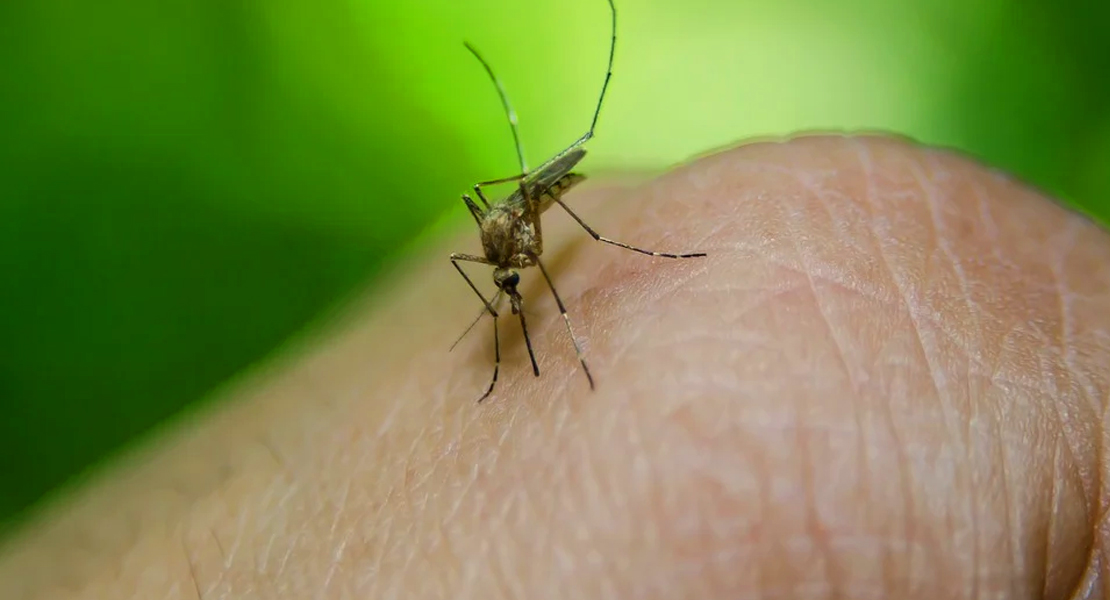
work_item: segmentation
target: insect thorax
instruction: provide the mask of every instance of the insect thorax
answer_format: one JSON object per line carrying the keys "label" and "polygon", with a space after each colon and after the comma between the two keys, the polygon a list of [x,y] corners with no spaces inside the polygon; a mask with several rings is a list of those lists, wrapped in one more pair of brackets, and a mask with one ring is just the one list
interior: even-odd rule
{"label": "insect thorax", "polygon": [[542,240],[533,216],[522,205],[502,205],[491,207],[481,222],[481,240],[486,258],[497,265],[521,268],[534,266],[534,257],[542,254]]}

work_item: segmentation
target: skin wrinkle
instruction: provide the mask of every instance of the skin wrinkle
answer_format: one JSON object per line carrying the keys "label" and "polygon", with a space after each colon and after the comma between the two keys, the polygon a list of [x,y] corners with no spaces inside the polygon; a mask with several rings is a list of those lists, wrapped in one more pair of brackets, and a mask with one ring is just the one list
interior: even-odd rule
{"label": "skin wrinkle", "polygon": [[[348,541],[352,534],[353,529],[347,531],[341,538],[332,555],[328,569],[321,587],[321,596],[325,596],[346,549]],[[343,487],[338,505],[336,507],[330,530],[328,534],[329,546],[336,540],[337,528],[341,518],[348,510],[347,505],[351,484],[348,480]]]}
{"label": "skin wrinkle", "polygon": [[1041,589],[1043,595],[1047,597],[1050,591],[1050,585],[1053,581],[1052,574],[1053,569],[1052,554],[1056,517],[1060,509],[1060,480],[1058,479],[1061,447],[1065,445],[1057,434],[1053,440],[1053,451],[1050,481],[1052,485],[1049,516],[1045,530],[1044,546],[1047,550],[1044,555],[1043,571],[1046,575]]}
{"label": "skin wrinkle", "polygon": [[[1001,433],[1003,429],[1001,407],[997,405],[992,405],[991,413],[993,421],[999,468],[1000,490],[1003,506],[1002,514],[1004,531],[1013,531],[1015,535],[1004,536],[1006,551],[1010,569],[1014,570],[1019,562],[1017,558],[1018,549],[1014,539],[1016,535],[1016,530],[1012,527],[1013,519],[1013,511],[1010,491],[1009,470],[1010,462],[1007,458],[1007,448],[1003,437]],[[1010,597],[1019,597],[1016,577],[1010,581]]]}
{"label": "skin wrinkle", "polygon": [[[1015,378],[1009,378],[999,372],[1007,366],[1000,358],[999,363],[990,375],[990,382],[1020,388],[1027,391],[1034,392],[1049,396],[1055,391],[1045,382],[1045,377],[1036,377],[1020,376],[1028,372],[1020,369],[1010,369],[1015,372]],[[1024,332],[1028,333],[1039,342],[1047,345],[1048,339],[1034,329],[1036,324],[1015,322],[1011,327],[1003,341],[1008,342],[1016,332]],[[1044,354],[1030,352],[1029,366],[1032,366],[1034,359],[1037,366],[1043,369]],[[1030,327],[1029,331],[1023,329],[1024,325]]]}
{"label": "skin wrinkle", "polygon": [[[804,484],[791,475],[801,471],[800,457],[797,453],[797,437],[804,425],[798,418],[800,400],[792,393],[779,399],[785,407],[783,412],[791,416],[783,420],[788,422],[780,431],[784,439],[773,448],[768,448],[764,451],[771,459],[779,462],[780,466],[763,485],[771,489],[770,500],[769,523],[789,522],[792,526],[786,528],[772,542],[765,541],[768,562],[773,562],[777,568],[771,571],[778,575],[770,581],[778,581],[777,585],[772,583],[765,591],[770,597],[798,595],[805,580],[805,573],[799,573],[791,557],[796,555],[798,560],[805,563],[807,572],[815,560],[810,551],[811,540],[800,535],[795,528],[799,526],[803,528],[807,501],[804,495]],[[792,309],[784,304],[768,308],[772,331],[783,331],[785,322],[796,315],[787,313]],[[772,350],[771,354],[785,361],[782,350],[778,348]],[[780,446],[792,449],[786,452],[780,451]],[[783,460],[783,454],[790,454],[790,459]],[[801,500],[792,502],[796,497]]]}
{"label": "skin wrinkle", "polygon": [[[1100,557],[1097,553],[1088,558],[1088,567],[1081,582],[1071,596],[1071,600],[1079,600],[1099,598],[1105,597],[1106,586],[1099,587],[1099,574],[1102,570]],[[1102,595],[1097,595],[1100,590]]]}
{"label": "skin wrinkle", "polygon": [[[1069,379],[1078,379],[1081,383],[1087,401],[1076,408],[1082,410],[1085,406],[1090,414],[1088,418],[1078,419],[1079,423],[1089,423],[1088,428],[1095,430],[1095,436],[1101,422],[1097,417],[1102,411],[1098,404],[1100,395],[1098,388],[1084,368],[1078,366],[1075,361],[1074,320],[1070,314],[1068,298],[1075,298],[1075,291],[1068,288],[1066,270],[1067,258],[1075,247],[1081,221],[1073,219],[1065,233],[1067,241],[1062,244],[1057,260],[1049,261],[1058,290],[1063,334],[1063,348],[1062,357],[1066,366],[1065,373]],[[1093,472],[1083,473],[1082,463],[1074,458],[1081,453],[1079,437],[1082,432],[1076,431],[1070,426],[1077,420],[1064,420],[1060,425],[1065,428],[1070,453],[1069,458],[1078,478],[1084,486],[1084,499],[1088,514],[1094,512],[1087,498],[1098,498],[1097,480],[1099,471],[1097,459]]]}
{"label": "skin wrinkle", "polygon": [[[1110,538],[1110,511],[1104,513],[1101,520],[1099,521],[1098,530],[1100,534],[1099,539],[1100,552],[1094,556],[1092,563],[1099,565],[1096,568],[1092,569],[1094,578],[1103,592],[1110,590],[1110,582],[1105,579],[1107,569],[1109,568],[1105,550],[1106,540]],[[1101,581],[1096,581],[1101,577]]]}
{"label": "skin wrinkle", "polygon": [[[1094,589],[1097,579],[1102,579],[1100,588],[1104,596],[1110,597],[1110,563],[1103,558],[1107,550],[1107,541],[1110,537],[1110,531],[1107,526],[1110,521],[1110,503],[1107,499],[1106,483],[1110,480],[1106,474],[1110,465],[1107,461],[1106,443],[1107,435],[1106,419],[1110,410],[1110,385],[1108,385],[1101,409],[1101,418],[1096,429],[1097,441],[1095,445],[1097,467],[1095,473],[1097,496],[1097,516],[1095,520],[1095,531],[1099,532],[1091,546],[1090,554],[1087,559],[1090,587]],[[1110,342],[1105,345],[1110,347]]]}
{"label": "skin wrinkle", "polygon": [[[888,255],[887,250],[881,240],[884,236],[876,235],[876,248],[882,260],[886,264],[888,273],[902,299],[902,305],[913,326],[916,342],[926,362],[933,384],[933,389],[942,411],[952,404],[951,397],[948,393],[947,376],[939,364],[934,343],[926,343],[926,339],[933,339],[927,333],[923,323],[923,303],[918,298],[916,289],[922,283],[911,278],[900,276],[900,271]],[[930,195],[932,190],[923,188],[926,204],[936,202]],[[888,240],[893,238],[886,236]]]}
{"label": "skin wrinkle", "polygon": [[[833,278],[824,270],[813,272],[808,272],[794,264],[770,255],[758,255],[760,260],[768,264],[801,276],[808,277],[825,282],[861,296],[866,299],[882,303],[886,303],[888,299],[875,291],[853,286],[848,283]],[[745,290],[746,288],[725,287],[718,291],[726,291]],[[837,269],[827,269],[832,272]]]}
{"label": "skin wrinkle", "polygon": [[[966,427],[963,432],[967,451],[964,455],[968,465],[969,477],[969,494],[967,500],[969,508],[969,523],[971,530],[971,569],[972,575],[969,594],[972,599],[978,600],[982,595],[981,586],[981,579],[987,576],[982,567],[981,555],[984,551],[980,523],[980,514],[983,510],[981,500],[986,491],[981,481],[981,472],[977,467],[975,449],[972,438],[972,429],[973,423],[978,423],[980,413],[978,404],[971,402],[970,377],[969,377],[968,400],[967,413],[968,417]],[[971,374],[972,370],[969,365],[968,372]],[[971,360],[969,355],[969,364]]]}
{"label": "skin wrinkle", "polygon": [[[216,593],[222,588],[227,588],[225,579],[227,568],[222,566],[223,556],[222,552],[217,545],[217,550],[220,554],[220,560],[215,578],[202,576],[202,559],[196,556],[188,541],[186,533],[182,532],[176,536],[179,543],[183,558],[185,559],[188,573],[191,580],[191,586],[200,598],[210,599],[215,593],[218,598],[223,592]],[[216,542],[210,530],[204,532],[204,538],[211,541]]]}
{"label": "skin wrinkle", "polygon": [[188,548],[183,537],[181,540],[181,546],[184,559],[185,558],[190,576],[190,580],[197,599],[198,600],[202,600],[204,596],[201,591],[198,578],[196,572],[195,564],[193,562]]}
{"label": "skin wrinkle", "polygon": [[980,222],[984,224],[985,230],[985,240],[989,245],[993,259],[1000,265],[1004,265],[1012,270],[1018,270],[1018,267],[1001,251],[1001,234],[986,198],[986,194],[981,183],[977,181],[970,181],[969,186],[972,190],[972,194],[976,200],[980,217]]}
{"label": "skin wrinkle", "polygon": [[[1075,390],[1074,384],[1062,387],[1058,384],[1057,371],[1050,355],[1063,361],[1065,353],[1038,327],[1037,332],[1038,337],[1044,340],[1045,353],[1038,355],[1042,373],[1042,379],[1049,383],[1051,394],[1060,396],[1061,402],[1050,402],[1050,413],[1056,430],[1052,435],[1052,443],[1057,444],[1064,444],[1065,459],[1067,464],[1066,474],[1074,477],[1083,486],[1090,488],[1084,484],[1084,470],[1074,458],[1081,451],[1073,441],[1074,435],[1068,424],[1075,421],[1065,417],[1061,404],[1066,402]],[[1045,546],[1043,561],[1048,565],[1054,554],[1069,550],[1051,545],[1052,538],[1050,532],[1060,514],[1055,510],[1049,514],[1045,536],[1049,544]],[[1053,477],[1060,477],[1061,472],[1055,456],[1052,465]],[[1079,495],[1084,505],[1084,513],[1090,515],[1086,492]],[[1046,577],[1041,587],[1047,587],[1051,582]],[[1056,498],[1053,498],[1053,506],[1056,507]],[[1067,383],[1073,383],[1070,375]],[[1057,492],[1054,484],[1052,493]],[[1061,331],[1064,324],[1061,320]]]}
{"label": "skin wrinkle", "polygon": [[[846,587],[838,573],[838,568],[835,562],[835,554],[832,550],[817,510],[818,499],[814,486],[816,474],[806,436],[800,434],[796,440],[799,446],[799,454],[803,465],[802,479],[804,483],[807,509],[806,513],[807,525],[820,553],[824,555],[823,566],[833,597],[838,596],[846,591]],[[854,398],[861,390],[846,359],[845,348],[841,342],[824,303],[811,275],[813,271],[810,255],[803,249],[798,241],[800,237],[795,228],[795,235],[791,236],[797,258],[802,266],[806,281],[829,337],[832,341],[846,377],[851,385],[850,395]],[[810,425],[804,421],[804,410],[798,406],[799,432]],[[834,222],[819,192],[813,196],[826,210],[830,217],[830,222]],[[857,407],[853,412],[858,425],[860,412]],[[794,220],[784,219],[788,227],[797,224]],[[862,453],[863,443],[861,438],[859,445]]]}
{"label": "skin wrinkle", "polygon": [[[933,228],[932,238],[947,260],[957,278],[966,310],[966,314],[972,321],[972,330],[975,340],[970,347],[983,347],[984,340],[980,318],[980,307],[973,297],[966,273],[952,248],[950,237],[951,232],[947,231],[942,221],[940,209],[940,198],[942,193],[933,182],[945,178],[946,170],[938,164],[937,156],[931,152],[926,155],[927,164],[923,166],[910,161],[909,169],[913,178],[922,191],[930,215]],[[962,418],[957,418],[964,465],[962,470],[972,492],[968,496],[969,503],[974,507],[976,490],[972,482],[974,476],[972,472],[970,420],[971,408],[971,354],[966,343],[956,342],[957,347],[963,352],[965,360],[964,412]],[[972,566],[969,586],[972,597],[978,595],[978,569],[979,559],[977,545],[972,545],[970,558]],[[972,508],[969,519],[973,539],[977,539],[977,516]],[[934,331],[939,331],[951,340],[956,341],[952,335],[932,320]],[[950,438],[958,434],[954,430],[949,429]],[[949,408],[958,410],[954,404]]]}
{"label": "skin wrinkle", "polygon": [[[811,255],[803,270],[798,268],[798,272],[811,279],[817,278],[834,284],[861,295],[871,300],[880,301],[885,301],[874,288],[864,289],[834,277],[837,274],[844,272],[843,268],[822,264],[820,269],[816,268],[820,261],[818,257]],[[833,192],[815,187],[807,178],[799,176],[795,179],[809,192],[820,201],[820,205],[828,217],[828,223],[833,226],[838,222],[849,223],[855,219],[834,216],[828,198]],[[850,247],[858,252],[860,249],[843,229],[837,229],[838,239],[842,247]],[[868,216],[866,210],[862,210],[860,216],[864,217]],[[852,208],[856,208],[853,203],[848,205]],[[797,236],[797,228],[795,228],[795,237]],[[852,259],[862,258],[858,255]]]}
{"label": "skin wrinkle", "polygon": [[798,446],[801,469],[801,478],[803,483],[806,520],[806,528],[822,558],[821,562],[832,597],[839,597],[846,592],[846,587],[839,574],[835,559],[836,555],[832,552],[826,531],[817,513],[818,498],[814,486],[816,474],[807,437],[800,433],[810,426],[804,420],[802,406],[795,407],[799,418],[798,433],[795,440]]}
{"label": "skin wrinkle", "polygon": [[280,579],[285,573],[288,562],[294,552],[297,548],[308,526],[307,522],[295,532],[291,542],[288,545],[275,574],[275,578]]}
{"label": "skin wrinkle", "polygon": [[[956,337],[941,324],[937,325],[942,334],[957,345],[964,354],[966,383],[964,388],[965,398],[963,426],[961,430],[964,451],[963,456],[969,486],[967,518],[971,532],[971,548],[970,552],[971,570],[968,593],[971,598],[980,598],[980,579],[982,575],[980,567],[979,497],[982,491],[978,481],[978,471],[975,467],[972,439],[972,420],[976,410],[976,404],[972,402],[973,366],[975,360],[970,349],[958,343]],[[930,203],[931,213],[934,225],[934,234],[957,274],[960,284],[966,308],[973,319],[975,335],[975,347],[983,347],[985,343],[981,318],[982,308],[973,298],[967,275],[946,237],[942,233],[943,227],[937,204]],[[945,172],[935,164],[936,159],[935,155],[930,155],[932,168],[930,176]],[[926,178],[917,177],[922,185],[928,185]]]}
{"label": "skin wrinkle", "polygon": [[[960,414],[956,401],[959,389],[953,389],[950,383],[959,376],[949,371],[954,365],[943,360],[944,355],[936,338],[937,330],[934,319],[930,317],[932,290],[941,286],[936,282],[939,277],[926,275],[923,281],[913,281],[907,286],[905,278],[898,276],[897,271],[891,270],[896,283],[905,298],[907,312],[915,327],[917,343],[928,366],[935,390],[938,409],[945,427],[945,436],[949,447],[960,444],[958,433],[960,421],[966,422],[966,417]],[[931,184],[930,177],[923,174],[921,165],[912,160],[905,163],[915,189],[921,191],[924,207],[930,214],[931,225],[929,250],[922,253],[929,257],[929,266],[936,249],[950,258],[945,246],[947,234],[935,216],[939,206],[941,191]],[[954,464],[952,484],[961,485],[960,468]],[[937,559],[936,549],[926,544],[926,549],[932,549],[934,563]],[[907,198],[915,196],[911,191],[901,194]],[[945,464],[952,459],[948,456],[944,456]],[[947,506],[943,508],[947,512],[952,508]],[[951,425],[954,419],[957,426]],[[922,231],[923,236],[928,232]]]}
{"label": "skin wrinkle", "polygon": [[[255,566],[255,570],[262,574],[268,571],[275,541],[278,541],[280,534],[280,529],[273,531],[266,540],[265,547],[262,551],[262,562]],[[284,496],[278,502],[278,506],[274,507],[274,518],[269,521],[271,524],[276,522],[276,517],[283,515],[285,503],[292,496],[294,491],[299,491],[299,488],[291,485]]]}
{"label": "skin wrinkle", "polygon": [[[240,513],[237,523],[235,535],[229,552],[225,555],[224,562],[225,570],[234,560],[238,553],[243,534],[247,514],[245,511]],[[223,554],[223,548],[218,539],[213,531],[213,536],[221,550]]]}
{"label": "skin wrinkle", "polygon": [[[937,157],[933,152],[927,155],[930,171],[926,174],[914,166],[913,175],[923,189],[928,188],[926,195],[934,228],[934,237],[956,275],[960,285],[965,306],[972,321],[975,341],[972,347],[980,348],[984,346],[983,326],[981,320],[981,306],[974,300],[966,273],[952,248],[950,241],[945,233],[938,204],[935,200],[937,193],[929,179],[944,177],[945,170],[938,163]],[[964,455],[966,465],[974,465],[971,455],[971,423],[970,416],[972,412],[972,367],[973,359],[969,348],[957,343],[966,358],[965,414],[969,417],[962,420],[964,425],[962,443],[966,451]],[[942,327],[938,327],[949,340],[956,341],[956,336]],[[978,556],[974,551],[971,558],[973,565],[973,573],[977,572]],[[972,482],[972,492],[969,496],[969,501],[974,503],[975,499],[974,483]],[[971,525],[974,531],[976,517],[973,509],[971,515]],[[968,479],[974,478],[972,473]]]}
{"label": "skin wrinkle", "polygon": [[[1062,266],[1075,243],[1075,237],[1078,231],[1078,222],[1071,221],[1063,234],[1065,241],[1058,242],[1060,250],[1057,258],[1048,262],[1056,288],[1060,317],[1060,341],[1059,355],[1066,367],[1063,371],[1067,378],[1068,392],[1074,387],[1074,378],[1082,381],[1084,393],[1089,394],[1091,389],[1082,369],[1076,367],[1074,361],[1073,329],[1069,298],[1071,294],[1068,288]],[[1079,443],[1076,439],[1075,433],[1069,425],[1072,421],[1063,417],[1057,404],[1053,402],[1058,427],[1062,428],[1067,446],[1067,458],[1069,466],[1074,470],[1074,475],[1081,481],[1091,481],[1080,474],[1082,467],[1075,457],[1080,453]],[[1089,494],[1093,491],[1089,488],[1084,491]]]}
{"label": "skin wrinkle", "polygon": [[215,531],[209,527],[208,532],[220,555],[222,569],[220,577],[213,585],[213,587],[217,587],[223,583],[223,575],[229,568],[231,566],[230,557],[225,551]]}
{"label": "skin wrinkle", "polygon": [[1069,300],[1070,294],[1061,265],[1066,259],[1075,242],[1075,236],[1078,231],[1077,225],[1071,221],[1063,233],[1064,241],[1058,242],[1059,252],[1056,259],[1048,261],[1056,288],[1060,322],[1060,347],[1061,357],[1068,368],[1067,372],[1079,375],[1080,371],[1075,369],[1073,360],[1074,356],[1071,309]]}
{"label": "skin wrinkle", "polygon": [[[909,583],[914,580],[912,570],[912,551],[915,545],[916,531],[912,518],[915,513],[915,504],[913,498],[912,484],[909,473],[909,461],[905,453],[905,445],[901,440],[890,403],[880,403],[886,408],[884,412],[891,437],[894,441],[893,447],[896,454],[898,467],[897,472],[901,489],[904,515],[903,536],[907,558],[907,565],[904,580]],[[853,141],[852,146],[858,158],[864,184],[863,202],[868,209],[870,225],[867,229],[874,247],[887,273],[893,276],[892,267],[881,246],[878,233],[875,229],[875,218],[874,214],[876,193],[873,163],[869,149],[860,141]],[[893,570],[889,563],[884,562],[884,571]]]}
{"label": "skin wrinkle", "polygon": [[[771,585],[772,578],[771,573],[772,561],[756,561],[758,580],[756,590],[759,598],[767,598],[767,592]],[[758,518],[757,523],[769,523],[769,514],[772,504],[770,485],[757,486],[758,502]],[[754,460],[758,476],[765,482],[771,482],[773,470],[769,465],[768,458],[765,453],[752,453],[758,458]],[[751,540],[752,545],[762,547],[767,545],[769,536],[765,536],[763,528],[757,527],[755,539]]]}

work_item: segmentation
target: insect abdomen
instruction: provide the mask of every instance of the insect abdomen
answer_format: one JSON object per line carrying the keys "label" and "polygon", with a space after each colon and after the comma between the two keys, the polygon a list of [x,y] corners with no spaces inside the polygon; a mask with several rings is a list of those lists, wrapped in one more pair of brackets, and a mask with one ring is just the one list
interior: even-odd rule
{"label": "insect abdomen", "polygon": [[558,179],[541,194],[538,200],[538,212],[542,213],[573,187],[587,178],[583,175],[578,173],[568,173]]}

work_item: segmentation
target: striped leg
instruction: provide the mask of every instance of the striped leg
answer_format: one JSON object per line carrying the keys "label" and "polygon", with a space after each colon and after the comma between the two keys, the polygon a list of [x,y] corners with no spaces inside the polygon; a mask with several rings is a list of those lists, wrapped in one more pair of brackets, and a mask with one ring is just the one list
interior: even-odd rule
{"label": "striped leg", "polygon": [[703,257],[708,255],[705,253],[698,253],[676,254],[652,251],[636,247],[614,240],[604,237],[600,235],[588,225],[565,204],[562,199],[556,197],[555,200],[580,226],[582,226],[591,237],[596,240],[647,255],[651,256],[671,258],[682,258]]}
{"label": "striped leg", "polygon": [[536,264],[540,269],[552,292],[565,324],[579,360],[586,376],[591,390],[595,390],[595,384],[586,362],[580,345],[573,331],[570,320],[565,307],[553,284],[553,282],[541,261],[536,256]]}

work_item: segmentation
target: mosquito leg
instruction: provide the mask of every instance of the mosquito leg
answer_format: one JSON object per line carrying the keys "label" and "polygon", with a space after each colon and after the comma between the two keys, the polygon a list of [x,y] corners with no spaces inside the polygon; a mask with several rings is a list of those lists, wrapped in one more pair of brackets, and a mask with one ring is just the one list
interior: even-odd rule
{"label": "mosquito leg", "polygon": [[509,177],[502,178],[480,182],[475,184],[473,188],[481,201],[489,208],[489,203],[483,192],[480,189],[484,187],[498,184],[518,181],[522,181],[528,176],[527,172],[521,174]]}
{"label": "mosquito leg", "polygon": [[476,186],[482,187],[521,180],[527,177],[529,173],[525,172],[517,175],[484,181],[477,183]]}
{"label": "mosquito leg", "polygon": [[488,200],[485,196],[479,184],[474,184],[473,189],[479,199],[488,210],[490,207]]}
{"label": "mosquito leg", "polygon": [[595,384],[586,362],[579,342],[573,331],[565,306],[557,292],[552,280],[542,262],[536,256],[536,263],[548,284],[556,301],[579,360],[586,376],[591,390],[595,389]]}
{"label": "mosquito leg", "polygon": [[652,251],[636,247],[614,240],[601,236],[572,211],[559,197],[554,200],[595,240],[651,256],[671,258],[682,258],[703,257],[708,255],[702,252],[697,253],[675,254]]}
{"label": "mosquito leg", "polygon": [[[481,226],[481,219],[484,214],[484,211],[476,205],[472,198],[465,194],[462,194],[462,199],[478,225]],[[490,207],[479,191],[479,197],[486,206],[487,210]]]}
{"label": "mosquito leg", "polygon": [[519,189],[524,200],[526,204],[530,203],[531,199],[529,189],[524,180],[522,179],[518,181]]}
{"label": "mosquito leg", "polygon": [[498,320],[496,315],[494,315],[493,322],[495,346],[495,365],[492,377],[488,387],[483,395],[478,399],[478,403],[480,403],[488,397],[492,392],[496,383],[498,378],[500,361],[501,357],[500,350],[498,324]]}
{"label": "mosquito leg", "polygon": [[474,262],[484,264],[491,264],[487,259],[471,255],[452,253],[450,259],[453,265],[474,292],[482,301],[486,308],[492,316],[496,318],[498,314],[491,304],[479,290],[458,263],[460,261]]}
{"label": "mosquito leg", "polygon": [[[490,264],[488,260],[484,258],[465,254],[453,253],[449,257],[453,265],[475,293],[482,301],[486,309],[493,318],[495,346],[495,368],[490,384],[485,392],[478,400],[479,404],[491,394],[498,377],[500,361],[500,352],[498,322],[498,314],[491,304],[478,289],[459,264],[459,261],[477,262],[483,264]],[[495,297],[495,301],[501,297],[500,290]],[[533,357],[533,368],[538,372]],[[525,330],[525,340],[529,339]],[[531,355],[531,347],[529,343],[529,351]],[[471,329],[469,327],[463,336]]]}
{"label": "mosquito leg", "polygon": [[540,373],[534,354],[533,349],[528,332],[526,324],[526,321],[523,310],[518,310],[519,314],[523,336],[524,337],[531,362],[533,370],[535,376],[538,377]]}

